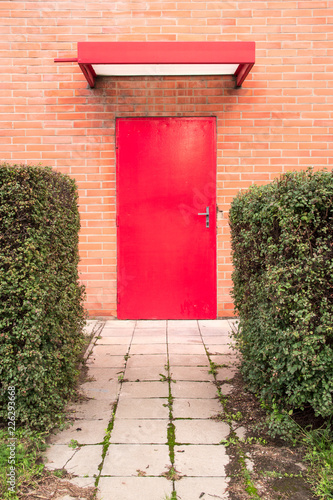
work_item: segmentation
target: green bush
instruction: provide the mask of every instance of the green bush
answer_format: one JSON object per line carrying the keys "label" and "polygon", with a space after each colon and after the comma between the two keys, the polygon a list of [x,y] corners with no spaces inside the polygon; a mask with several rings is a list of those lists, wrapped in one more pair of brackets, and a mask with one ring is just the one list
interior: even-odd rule
{"label": "green bush", "polygon": [[[66,402],[73,392],[73,388],[77,375],[77,362],[83,341],[82,328],[86,317],[83,307],[84,289],[78,282],[78,232],[80,226],[75,182],[66,176],[46,168],[18,165],[0,164],[0,381],[0,419],[7,420],[8,401],[15,398],[16,423],[27,427],[45,429],[57,421]],[[9,387],[15,387],[15,394],[11,391]],[[8,409],[15,409],[12,404]]]}
{"label": "green bush", "polygon": [[234,270],[233,275],[233,295],[236,309],[240,317],[240,328],[235,334],[236,343],[243,356],[243,372],[251,390],[259,394],[266,402],[299,409],[311,406],[317,415],[328,416],[333,414],[332,396],[333,392],[333,173],[324,171],[314,173],[311,169],[305,172],[287,173],[267,186],[254,186],[246,192],[240,193],[233,201],[230,213]]}

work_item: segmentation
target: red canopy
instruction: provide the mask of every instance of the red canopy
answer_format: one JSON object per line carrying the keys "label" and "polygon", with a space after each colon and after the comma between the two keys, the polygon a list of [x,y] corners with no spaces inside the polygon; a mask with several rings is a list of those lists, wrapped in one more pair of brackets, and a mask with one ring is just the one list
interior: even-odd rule
{"label": "red canopy", "polygon": [[55,59],[55,62],[77,62],[90,86],[94,88],[96,76],[117,76],[150,75],[154,76],[169,75],[234,75],[236,79],[236,86],[240,87],[254,65],[255,59],[255,42],[78,42],[78,57],[67,59],[61,58]]}

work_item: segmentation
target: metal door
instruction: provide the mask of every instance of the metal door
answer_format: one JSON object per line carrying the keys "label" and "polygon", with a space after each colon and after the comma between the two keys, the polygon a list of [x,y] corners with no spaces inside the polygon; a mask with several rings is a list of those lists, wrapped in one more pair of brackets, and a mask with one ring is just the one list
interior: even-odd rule
{"label": "metal door", "polygon": [[216,319],[216,119],[208,118],[130,118],[118,119],[116,125],[117,175],[118,315],[118,319]]}

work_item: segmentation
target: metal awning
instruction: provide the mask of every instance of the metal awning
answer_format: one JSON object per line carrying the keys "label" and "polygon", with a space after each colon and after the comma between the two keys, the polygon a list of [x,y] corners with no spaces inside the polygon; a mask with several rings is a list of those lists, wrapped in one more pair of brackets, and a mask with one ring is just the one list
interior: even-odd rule
{"label": "metal awning", "polygon": [[234,75],[236,79],[236,86],[240,87],[255,63],[255,42],[77,42],[78,58],[57,58],[54,62],[77,62],[90,86],[94,87],[97,76],[139,76],[188,75]]}

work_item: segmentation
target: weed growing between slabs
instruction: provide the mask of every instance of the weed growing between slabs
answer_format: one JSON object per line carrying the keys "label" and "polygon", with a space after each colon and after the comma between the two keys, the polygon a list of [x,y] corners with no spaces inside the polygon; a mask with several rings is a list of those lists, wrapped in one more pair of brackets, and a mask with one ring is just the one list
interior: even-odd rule
{"label": "weed growing between slabs", "polygon": [[167,495],[165,496],[163,500],[177,500],[176,492],[174,491],[173,491],[171,496]]}
{"label": "weed growing between slabs", "polygon": [[173,489],[171,497],[166,496],[166,500],[177,500],[177,496],[175,486],[175,481],[179,481],[182,477],[175,467],[175,457],[174,448],[176,443],[175,438],[175,426],[173,422],[173,403],[174,399],[172,395],[171,384],[176,382],[172,379],[172,375],[170,372],[170,366],[168,361],[164,368],[167,373],[167,377],[160,373],[162,383],[163,382],[168,382],[168,390],[169,392],[168,397],[169,421],[167,431],[167,444],[169,448],[169,456],[171,464],[168,468],[168,470],[162,474],[165,478],[173,482]]}
{"label": "weed growing between slabs", "polygon": [[[111,416],[104,438],[103,443],[102,460],[98,467],[99,473],[96,478],[95,485],[95,491],[97,492],[98,485],[100,480],[101,473],[106,455],[108,450],[110,446],[110,440],[112,432],[114,425],[117,407],[118,406],[120,390],[118,394],[118,399],[114,402]],[[118,380],[121,385],[128,380],[124,379],[124,375],[126,368],[127,362],[130,357],[129,353],[131,345],[131,342],[125,355],[124,354],[125,365],[124,369],[118,374]]]}

